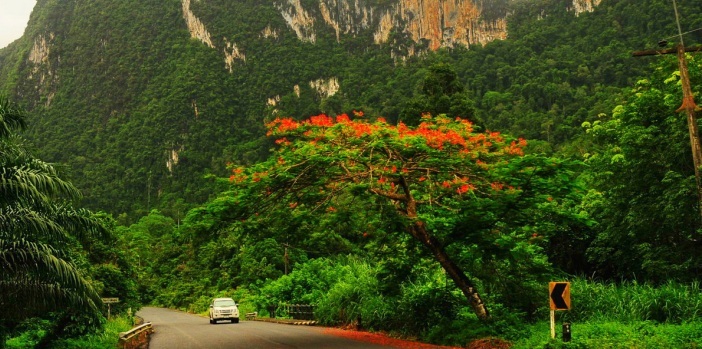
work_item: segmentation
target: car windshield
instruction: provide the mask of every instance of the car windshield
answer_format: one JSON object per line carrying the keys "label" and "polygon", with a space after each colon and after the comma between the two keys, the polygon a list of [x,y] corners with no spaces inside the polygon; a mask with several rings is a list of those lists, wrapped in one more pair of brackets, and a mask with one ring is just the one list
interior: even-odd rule
{"label": "car windshield", "polygon": [[219,307],[228,307],[236,305],[234,301],[230,299],[231,300],[220,300],[214,301],[214,306]]}

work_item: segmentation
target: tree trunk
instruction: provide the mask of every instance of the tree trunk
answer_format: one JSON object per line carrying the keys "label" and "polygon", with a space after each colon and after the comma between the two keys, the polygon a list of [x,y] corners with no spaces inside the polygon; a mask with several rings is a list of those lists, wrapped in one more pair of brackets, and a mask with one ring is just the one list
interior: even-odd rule
{"label": "tree trunk", "polygon": [[0,349],[4,349],[6,346],[6,337],[7,331],[1,322],[1,319],[0,321]]}
{"label": "tree trunk", "polygon": [[485,320],[489,318],[489,313],[479,294],[471,281],[465,274],[453,261],[446,253],[441,243],[427,232],[424,222],[416,221],[409,228],[411,235],[418,240],[429,249],[435,258],[452,279],[457,287],[461,290],[473,309],[473,310],[480,320]]}
{"label": "tree trunk", "polygon": [[455,284],[463,293],[479,319],[486,320],[490,317],[487,309],[475,287],[472,282],[459,266],[455,264],[446,252],[441,242],[430,234],[427,230],[424,222],[418,219],[418,203],[413,197],[408,185],[402,177],[399,183],[403,189],[405,194],[392,194],[376,192],[376,194],[383,195],[391,199],[400,204],[396,206],[399,212],[403,214],[413,222],[408,227],[409,233],[431,251],[435,259],[448,274]]}

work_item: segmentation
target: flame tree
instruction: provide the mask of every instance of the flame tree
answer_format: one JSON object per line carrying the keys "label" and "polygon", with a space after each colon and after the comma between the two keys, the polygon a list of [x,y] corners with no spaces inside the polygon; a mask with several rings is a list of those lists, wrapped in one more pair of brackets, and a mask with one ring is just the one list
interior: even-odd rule
{"label": "flame tree", "polygon": [[275,205],[293,210],[304,208],[321,212],[332,211],[335,200],[343,195],[375,198],[377,202],[393,207],[407,233],[427,249],[465,296],[477,316],[482,319],[489,319],[489,313],[472,277],[468,276],[447,251],[446,246],[457,242],[476,244],[487,254],[495,255],[500,248],[513,251],[519,243],[529,244],[545,230],[546,216],[555,212],[556,200],[571,193],[573,188],[571,166],[561,160],[532,155],[524,155],[525,140],[508,138],[496,132],[476,133],[471,122],[458,118],[424,115],[420,126],[390,125],[381,118],[366,120],[361,112],[355,112],[353,119],[344,114],[334,117],[319,114],[301,122],[288,118],[279,118],[267,124],[268,135],[276,138],[277,149],[268,161],[246,168],[233,166],[230,181],[234,186],[259,193],[253,197],[257,214]]}

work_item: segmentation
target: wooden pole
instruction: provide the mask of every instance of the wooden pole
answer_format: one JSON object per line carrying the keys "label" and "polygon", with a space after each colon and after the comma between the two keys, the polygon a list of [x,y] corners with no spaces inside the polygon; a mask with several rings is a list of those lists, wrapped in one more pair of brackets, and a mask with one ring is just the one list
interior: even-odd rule
{"label": "wooden pole", "polygon": [[555,310],[550,310],[550,324],[551,338],[554,339],[555,339],[556,334],[555,329]]}
{"label": "wooden pole", "polygon": [[679,64],[683,95],[683,99],[681,107],[675,111],[680,112],[685,111],[687,114],[687,120],[689,131],[690,142],[692,150],[698,198],[700,203],[699,208],[702,217],[702,178],[700,172],[700,166],[702,166],[702,150],[699,137],[698,125],[695,112],[697,108],[694,100],[694,96],[691,89],[688,70],[685,55],[685,49],[682,43],[677,46],[677,53]]}
{"label": "wooden pole", "polygon": [[702,46],[685,48],[682,42],[673,49],[656,50],[638,51],[633,53],[634,57],[653,55],[676,53],[678,58],[683,97],[682,106],[675,111],[680,112],[685,111],[687,114],[687,122],[692,153],[698,200],[698,205],[700,217],[702,217],[702,175],[700,172],[700,166],[702,166],[702,148],[700,144],[698,125],[696,115],[697,108],[691,88],[685,53],[688,52],[698,52],[702,50]]}
{"label": "wooden pole", "polygon": [[[702,216],[702,180],[700,172],[700,167],[702,164],[702,150],[700,146],[697,121],[695,111],[697,108],[694,101],[694,97],[691,90],[685,53],[693,50],[699,51],[702,47],[690,48],[686,49],[684,44],[682,31],[676,1],[672,0],[678,32],[679,38],[679,42],[674,51],[670,50],[657,54],[666,54],[675,52],[678,58],[683,94],[683,99],[681,107],[677,109],[677,112],[686,111],[689,134],[692,151],[695,176],[698,200],[698,207],[701,218]],[[635,52],[634,56],[650,55],[645,52]],[[666,41],[662,41],[662,46],[666,46]]]}

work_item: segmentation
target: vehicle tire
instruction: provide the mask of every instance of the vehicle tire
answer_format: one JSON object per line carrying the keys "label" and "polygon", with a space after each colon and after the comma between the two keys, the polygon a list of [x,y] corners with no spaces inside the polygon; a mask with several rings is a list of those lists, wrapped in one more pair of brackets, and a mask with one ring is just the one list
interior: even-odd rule
{"label": "vehicle tire", "polygon": [[214,324],[213,319],[209,319],[209,323],[212,324]]}
{"label": "vehicle tire", "polygon": [[217,324],[218,322],[218,320],[216,319],[211,320],[213,321],[213,324]]}
{"label": "vehicle tire", "polygon": [[237,318],[233,319],[232,318],[232,323],[239,323],[239,319]]}

